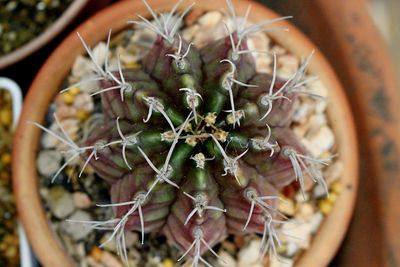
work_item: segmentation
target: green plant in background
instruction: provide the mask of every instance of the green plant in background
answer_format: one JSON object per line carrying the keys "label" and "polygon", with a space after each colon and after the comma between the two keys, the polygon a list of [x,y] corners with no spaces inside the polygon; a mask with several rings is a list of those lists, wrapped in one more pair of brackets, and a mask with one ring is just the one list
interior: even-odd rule
{"label": "green plant in background", "polygon": [[[197,266],[199,262],[212,266],[201,257],[207,250],[218,256],[211,248],[226,238],[228,234],[240,235],[250,233],[262,234],[261,256],[267,253],[277,256],[277,246],[281,245],[275,226],[285,223],[285,216],[277,211],[276,205],[281,189],[297,179],[303,192],[305,174],[326,187],[319,166],[327,162],[311,158],[289,127],[293,117],[295,101],[309,79],[305,79],[305,72],[311,56],[306,59],[297,71],[288,79],[282,79],[276,76],[276,55],[274,59],[272,75],[256,72],[253,54],[266,52],[249,50],[247,46],[247,36],[260,31],[276,30],[268,25],[285,17],[248,26],[249,8],[243,18],[237,17],[231,1],[227,0],[229,12],[234,26],[233,32],[226,26],[227,36],[200,49],[182,39],[179,32],[183,18],[191,10],[191,5],[179,15],[175,14],[181,1],[167,14],[156,14],[147,3],[143,0],[153,17],[153,22],[139,16],[141,20],[132,22],[157,33],[157,38],[138,68],[122,68],[119,62],[117,70],[111,70],[107,58],[103,67],[96,63],[92,51],[79,36],[96,69],[96,76],[90,80],[98,81],[100,90],[92,95],[101,95],[102,110],[105,119],[102,127],[93,129],[88,138],[77,144],[71,140],[65,130],[59,125],[62,135],[57,134],[36,123],[35,125],[57,138],[68,147],[69,158],[54,176],[53,181],[70,162],[80,157],[85,160],[80,175],[89,163],[98,175],[110,184],[111,204],[101,206],[114,208],[116,218],[105,221],[93,221],[83,222],[96,229],[111,230],[112,234],[106,243],[115,239],[120,256],[127,262],[124,231],[140,230],[143,244],[145,232],[158,232],[167,237],[168,242],[182,251],[182,259],[189,254],[193,258],[192,266]],[[109,32],[107,47],[111,44]]]}

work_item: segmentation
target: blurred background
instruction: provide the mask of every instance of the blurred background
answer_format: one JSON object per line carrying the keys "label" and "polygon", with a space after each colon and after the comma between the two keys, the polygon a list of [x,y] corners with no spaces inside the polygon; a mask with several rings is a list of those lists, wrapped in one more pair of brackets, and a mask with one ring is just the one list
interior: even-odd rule
{"label": "blurred background", "polygon": [[[400,125],[398,104],[400,92],[397,81],[400,74],[400,0],[330,0],[258,0],[281,14],[294,16],[293,22],[319,47],[334,67],[345,88],[353,108],[358,130],[361,159],[360,188],[354,217],[348,234],[341,249],[330,266],[400,266],[400,226],[398,222],[400,217],[397,199],[400,195],[400,170],[398,166],[400,161],[399,143]],[[39,68],[54,49],[75,27],[97,11],[116,1],[106,0],[89,0],[74,19],[43,47],[31,55],[12,65],[0,69],[0,75],[15,80],[26,93]],[[7,217],[0,222],[0,238],[5,237],[4,230],[10,226]],[[0,240],[0,248],[13,246],[16,241],[12,237],[8,240]],[[16,1],[0,0],[0,10]],[[5,209],[4,198],[1,198],[0,213]],[[9,158],[3,156],[2,161],[9,164]],[[0,101],[0,108],[10,105]],[[1,195],[10,188],[0,188]],[[4,173],[0,173],[1,179],[8,179]],[[0,43],[3,30],[0,23]],[[3,135],[0,139],[6,140]]]}

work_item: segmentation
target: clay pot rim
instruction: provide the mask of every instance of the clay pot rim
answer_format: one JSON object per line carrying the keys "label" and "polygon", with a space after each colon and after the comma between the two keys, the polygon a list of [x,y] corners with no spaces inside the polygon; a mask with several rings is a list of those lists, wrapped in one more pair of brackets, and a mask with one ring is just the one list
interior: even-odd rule
{"label": "clay pot rim", "polygon": [[[34,250],[43,265],[52,266],[68,267],[73,266],[71,261],[55,238],[48,224],[38,192],[38,181],[36,169],[36,154],[38,149],[40,130],[25,122],[30,121],[43,122],[49,105],[58,90],[61,83],[68,73],[76,56],[83,53],[83,49],[73,32],[67,37],[51,55],[40,70],[29,90],[16,134],[14,138],[13,161],[13,180],[18,212]],[[345,188],[338,198],[330,214],[325,218],[324,222],[313,239],[310,249],[304,252],[296,263],[299,266],[309,267],[313,266],[318,267],[328,265],[341,243],[348,227],[353,212],[358,182],[358,161],[357,146],[354,123],[349,104],[345,96],[344,91],[332,69],[321,53],[303,34],[287,21],[282,21],[273,25],[288,28],[290,32],[270,32],[271,38],[294,54],[300,56],[307,56],[311,51],[316,50],[309,68],[309,73],[317,73],[323,83],[329,90],[331,101],[341,108],[328,104],[328,117],[336,137],[339,155],[345,166],[342,181]],[[146,16],[149,15],[143,4],[138,1],[121,1],[101,11],[80,25],[77,29],[86,40],[90,47],[105,38],[111,25],[115,33],[126,27],[126,19],[134,19],[135,12]],[[278,17],[275,13],[262,5],[248,0],[237,0],[233,2],[239,14],[243,13],[249,3],[253,5],[251,20],[256,21],[264,19]],[[196,4],[196,8],[207,10],[219,10],[225,7],[225,0],[203,0]],[[167,10],[175,0],[154,0],[148,2],[153,6],[157,6],[157,10]]]}
{"label": "clay pot rim", "polygon": [[89,0],[74,0],[67,8],[58,19],[54,21],[51,26],[46,29],[39,35],[35,38],[31,40],[27,43],[13,51],[0,57],[0,69],[4,68],[13,64],[23,59],[32,54],[38,50],[49,42],[71,23],[73,20],[86,5]]}

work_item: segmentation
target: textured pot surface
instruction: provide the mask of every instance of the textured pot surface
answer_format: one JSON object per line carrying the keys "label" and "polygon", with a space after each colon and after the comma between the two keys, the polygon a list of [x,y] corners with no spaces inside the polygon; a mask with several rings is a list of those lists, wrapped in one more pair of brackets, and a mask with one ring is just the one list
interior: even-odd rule
{"label": "textured pot surface", "polygon": [[[30,121],[43,123],[48,107],[54,96],[58,91],[63,80],[68,74],[76,56],[84,52],[82,45],[74,32],[56,49],[39,72],[28,93],[18,129],[14,141],[13,159],[14,185],[18,210],[34,249],[43,265],[48,266],[72,266],[71,261],[55,238],[48,224],[38,192],[38,178],[36,170],[36,154],[39,147],[40,130],[25,122]],[[316,51],[309,68],[309,73],[318,75],[329,91],[328,116],[337,139],[338,154],[345,166],[342,181],[345,185],[345,189],[338,199],[330,215],[326,219],[315,237],[309,250],[304,253],[297,263],[298,266],[324,266],[328,264],[342,241],[352,214],[355,199],[357,184],[357,168],[358,164],[357,151],[353,121],[349,107],[342,88],[332,70],[319,51]],[[115,32],[125,28],[127,20],[136,18],[134,14],[149,15],[144,5],[139,1],[124,1],[104,10],[85,22],[76,31],[80,32],[90,46],[94,45],[105,38],[110,28]],[[269,35],[278,43],[292,53],[299,56],[306,56],[315,48],[311,42],[288,22],[284,21],[276,25],[288,28],[290,32],[273,32]],[[254,6],[251,19],[254,22],[277,17],[272,11],[251,1],[233,1],[239,14],[243,14],[250,3]],[[197,4],[196,8],[206,10],[220,10],[225,8],[225,0],[203,0]],[[164,0],[148,2],[156,7],[160,11],[170,9],[176,1]]]}

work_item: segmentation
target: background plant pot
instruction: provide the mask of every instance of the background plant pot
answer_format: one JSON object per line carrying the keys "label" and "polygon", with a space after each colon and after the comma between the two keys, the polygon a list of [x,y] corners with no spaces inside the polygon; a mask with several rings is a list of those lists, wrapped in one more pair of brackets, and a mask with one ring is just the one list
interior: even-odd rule
{"label": "background plant pot", "polygon": [[4,55],[0,57],[0,69],[4,68],[24,58],[33,53],[42,47],[52,39],[73,21],[73,20],[80,12],[85,6],[89,0],[74,0],[70,5],[56,21],[49,27],[42,32],[39,36],[22,46],[8,54]]}
{"label": "background plant pot", "polygon": [[[84,51],[74,32],[54,51],[36,77],[27,95],[20,123],[14,141],[13,163],[14,179],[14,187],[17,200],[17,206],[28,235],[41,262],[46,266],[72,266],[71,261],[57,242],[49,228],[38,192],[38,180],[36,170],[36,153],[39,146],[40,130],[25,122],[30,121],[43,122],[49,105],[69,71],[76,57]],[[326,266],[335,253],[346,231],[352,212],[356,193],[358,160],[354,126],[350,110],[342,89],[335,75],[321,53],[317,51],[310,65],[309,71],[313,74],[317,74],[330,92],[330,101],[335,104],[328,106],[328,115],[337,139],[340,160],[346,165],[342,180],[345,185],[345,189],[338,199],[331,213],[327,218],[316,236],[309,250],[304,253],[298,262],[298,266]],[[125,28],[127,20],[134,19],[133,14],[149,15],[143,4],[138,1],[123,1],[104,10],[88,20],[77,29],[87,41],[88,45],[92,46],[105,38],[110,27],[115,33]],[[278,26],[287,27],[291,32],[274,32],[270,35],[276,42],[285,47],[292,53],[299,56],[307,55],[315,48],[307,38],[287,22],[280,22]],[[256,6],[253,10],[251,18],[254,22],[278,16],[271,11],[250,1],[239,0],[234,2],[239,14],[243,14],[250,3]],[[225,8],[225,0],[203,0],[197,4],[196,8],[206,10],[220,10]],[[161,0],[157,1],[149,1],[151,5],[157,6],[158,11],[169,10],[176,1],[172,0]]]}
{"label": "background plant pot", "polygon": [[[271,0],[259,0],[265,4],[269,4],[284,15],[296,14],[294,20],[319,47],[331,63],[343,84],[352,104],[360,146],[361,168],[362,186],[360,186],[354,218],[344,245],[335,261],[334,266],[348,267],[355,266],[400,266],[400,231],[398,198],[400,194],[400,169],[399,165],[400,151],[400,86],[399,75],[395,75],[392,62],[396,58],[388,54],[387,48],[374,24],[367,7],[367,0],[338,0],[334,1],[318,0],[313,1]],[[396,6],[399,1],[387,1]],[[374,229],[366,234],[364,229]],[[398,9],[392,9],[393,13],[398,13]],[[396,31],[396,23],[391,30]]]}

